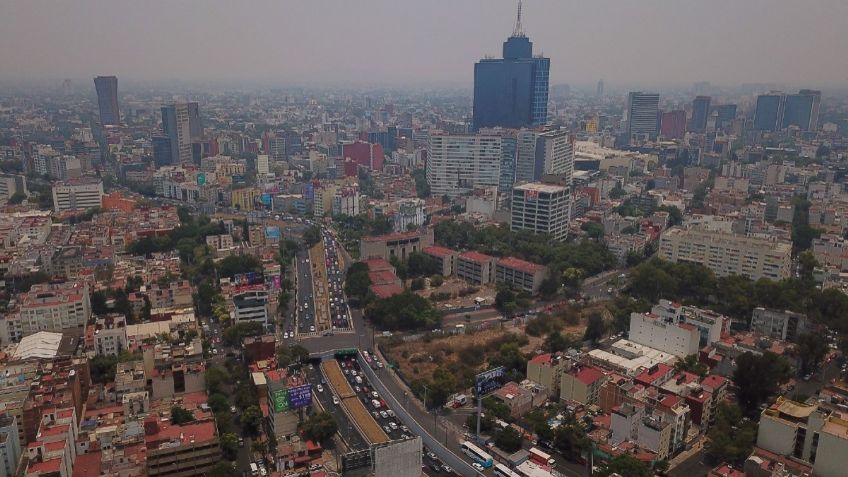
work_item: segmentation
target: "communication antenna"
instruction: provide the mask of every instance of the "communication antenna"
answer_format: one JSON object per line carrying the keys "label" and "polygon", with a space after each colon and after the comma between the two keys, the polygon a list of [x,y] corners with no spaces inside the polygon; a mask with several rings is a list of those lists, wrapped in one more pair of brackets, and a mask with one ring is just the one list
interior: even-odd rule
{"label": "communication antenna", "polygon": [[519,0],[517,8],[517,16],[515,25],[512,37],[525,37],[523,30],[521,22],[522,2],[523,1]]}

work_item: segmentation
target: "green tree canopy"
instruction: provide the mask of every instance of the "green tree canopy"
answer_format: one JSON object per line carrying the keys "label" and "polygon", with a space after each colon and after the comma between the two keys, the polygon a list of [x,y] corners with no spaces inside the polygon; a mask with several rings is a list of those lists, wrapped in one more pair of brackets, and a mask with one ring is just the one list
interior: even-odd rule
{"label": "green tree canopy", "polygon": [[747,416],[755,416],[759,409],[759,405],[778,392],[780,384],[788,379],[791,375],[791,368],[784,358],[771,352],[767,351],[759,356],[747,351],[736,358],[736,368],[732,379],[738,388],[737,397],[740,406]]}
{"label": "green tree canopy", "polygon": [[441,327],[441,316],[430,301],[410,291],[406,291],[388,298],[375,300],[365,308],[365,317],[381,330],[427,330]]}
{"label": "green tree canopy", "polygon": [[330,414],[326,412],[319,412],[311,416],[301,424],[301,430],[307,438],[317,442],[323,442],[332,437],[337,431],[337,423],[334,417]]}
{"label": "green tree canopy", "polygon": [[183,408],[179,406],[172,406],[170,413],[170,419],[173,424],[180,425],[188,423],[194,421],[194,416],[192,412]]}
{"label": "green tree canopy", "polygon": [[757,433],[757,426],[755,422],[743,417],[741,409],[737,406],[727,402],[719,403],[716,413],[715,422],[709,431],[706,446],[708,453],[714,457],[716,461],[725,462],[736,465],[742,465],[752,451]]}

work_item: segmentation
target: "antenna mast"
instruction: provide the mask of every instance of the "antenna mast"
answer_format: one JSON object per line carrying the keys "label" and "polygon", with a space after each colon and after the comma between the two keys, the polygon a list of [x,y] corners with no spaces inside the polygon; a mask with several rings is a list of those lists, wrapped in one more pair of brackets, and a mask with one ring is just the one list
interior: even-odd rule
{"label": "antenna mast", "polygon": [[518,0],[517,15],[515,26],[512,37],[524,37],[524,34],[521,22],[522,0]]}

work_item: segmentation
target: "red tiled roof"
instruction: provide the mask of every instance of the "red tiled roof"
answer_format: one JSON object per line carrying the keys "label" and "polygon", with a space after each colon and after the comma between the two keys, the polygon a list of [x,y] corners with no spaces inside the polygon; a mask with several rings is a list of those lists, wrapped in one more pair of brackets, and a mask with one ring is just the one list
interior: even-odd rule
{"label": "red tiled roof", "polygon": [[595,382],[604,377],[604,373],[598,369],[593,367],[585,367],[578,372],[575,376],[576,378],[586,385],[589,385]]}
{"label": "red tiled roof", "polygon": [[704,386],[709,387],[715,390],[728,382],[726,378],[716,375],[708,375],[701,381],[701,385]]}
{"label": "red tiled roof", "polygon": [[373,285],[382,285],[397,284],[398,278],[393,272],[389,271],[369,271],[368,274],[370,280]]}
{"label": "red tiled roof", "polygon": [[388,271],[394,270],[392,266],[389,262],[384,259],[380,258],[372,258],[364,261],[369,271],[375,271],[390,270]]}
{"label": "red tiled roof", "polygon": [[460,258],[472,261],[479,263],[487,262],[493,260],[493,257],[474,251],[467,251],[459,255]]}
{"label": "red tiled roof", "polygon": [[100,467],[102,459],[102,453],[98,451],[81,454],[78,454],[74,462],[74,468],[72,477],[88,477],[100,475]]}
{"label": "red tiled roof", "polygon": [[370,242],[393,241],[397,240],[417,238],[421,235],[416,231],[412,231],[410,232],[394,233],[390,234],[375,236],[367,236],[362,238],[363,241]]}
{"label": "red tiled roof", "polygon": [[388,298],[395,295],[402,293],[403,289],[399,286],[395,284],[387,284],[385,285],[376,285],[371,287],[372,292],[379,298]]}
{"label": "red tiled roof", "polygon": [[544,364],[549,363],[551,362],[552,354],[550,353],[546,353],[535,356],[530,361],[536,364]]}
{"label": "red tiled roof", "polygon": [[523,260],[513,257],[506,257],[498,260],[498,265],[499,265],[526,273],[534,274],[538,272],[542,271],[546,268],[541,265]]}
{"label": "red tiled roof", "polygon": [[145,436],[145,441],[147,444],[175,440],[179,440],[184,444],[190,442],[192,436],[196,442],[209,441],[215,437],[215,423],[211,420],[197,423],[180,425],[169,425],[164,423],[160,423],[160,429],[157,434]]}
{"label": "red tiled roof", "polygon": [[635,378],[636,380],[649,385],[654,383],[658,378],[665,375],[670,372],[673,368],[670,366],[663,363],[658,363],[654,372],[652,374],[649,369],[644,371]]}
{"label": "red tiled roof", "polygon": [[57,457],[46,461],[30,464],[27,470],[27,474],[34,474],[49,473],[60,472],[62,462],[61,458]]}
{"label": "red tiled roof", "polygon": [[440,257],[443,257],[451,255],[455,253],[453,250],[444,247],[436,246],[423,247],[422,251],[427,254]]}

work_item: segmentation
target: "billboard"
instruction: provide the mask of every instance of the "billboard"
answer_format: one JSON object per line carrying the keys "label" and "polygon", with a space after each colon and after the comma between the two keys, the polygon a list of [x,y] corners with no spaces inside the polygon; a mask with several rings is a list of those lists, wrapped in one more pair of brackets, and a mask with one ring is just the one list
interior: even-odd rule
{"label": "billboard", "polygon": [[233,275],[232,283],[236,286],[244,286],[257,284],[264,283],[264,278],[262,273],[256,272],[248,272],[246,273],[241,273]]}
{"label": "billboard", "polygon": [[491,369],[476,375],[474,387],[476,396],[480,396],[485,395],[499,389],[503,384],[506,368],[502,366]]}
{"label": "billboard", "polygon": [[267,207],[270,207],[272,202],[272,195],[269,193],[263,193],[261,197],[262,204]]}
{"label": "billboard", "polygon": [[197,176],[197,185],[201,186],[206,184],[206,174],[204,173],[199,173]]}
{"label": "billboard", "polygon": [[273,392],[272,397],[273,406],[274,412],[286,412],[289,408],[289,398],[287,389],[278,389]]}
{"label": "billboard", "polygon": [[302,194],[305,200],[314,200],[314,187],[312,183],[308,183],[303,186],[302,190]]}
{"label": "billboard", "polygon": [[245,183],[245,179],[243,175],[234,175],[233,174],[232,179],[233,184],[238,184]]}
{"label": "billboard", "polygon": [[312,397],[311,385],[305,383],[304,385],[293,387],[288,390],[288,407],[291,409],[296,409],[306,407],[311,405]]}
{"label": "billboard", "polygon": [[524,190],[524,198],[525,202],[535,202],[538,200],[539,192],[536,190]]}
{"label": "billboard", "polygon": [[281,287],[281,279],[279,275],[274,275],[273,278],[273,284],[272,288],[275,290],[279,290]]}
{"label": "billboard", "polygon": [[264,234],[266,239],[277,240],[278,242],[281,238],[281,232],[279,227],[275,226],[266,226],[264,230]]}

